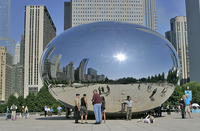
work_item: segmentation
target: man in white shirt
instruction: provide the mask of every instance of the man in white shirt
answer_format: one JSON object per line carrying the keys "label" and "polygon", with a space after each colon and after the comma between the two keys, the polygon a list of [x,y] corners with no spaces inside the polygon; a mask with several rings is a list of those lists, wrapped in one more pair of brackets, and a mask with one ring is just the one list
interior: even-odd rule
{"label": "man in white shirt", "polygon": [[137,103],[139,101],[131,100],[131,97],[129,96],[127,96],[127,100],[122,100],[124,99],[120,100],[117,100],[123,102],[127,104],[127,115],[126,120],[131,120],[132,114],[132,103],[135,102]]}

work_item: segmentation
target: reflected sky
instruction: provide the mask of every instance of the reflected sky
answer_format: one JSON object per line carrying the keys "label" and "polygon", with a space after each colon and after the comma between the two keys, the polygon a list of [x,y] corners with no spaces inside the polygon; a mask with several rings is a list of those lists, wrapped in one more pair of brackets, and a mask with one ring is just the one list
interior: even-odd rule
{"label": "reflected sky", "polygon": [[[136,28],[144,28],[145,30],[149,30],[145,27],[138,25],[125,23],[113,22],[98,22],[77,26],[69,29],[65,31],[52,40],[45,51],[42,59],[44,63],[45,57],[52,47],[56,45],[55,49],[51,54],[49,58],[51,62],[54,55],[58,55],[62,54],[62,57],[60,59],[60,68],[66,67],[72,60],[74,63],[74,70],[78,67],[80,63],[83,59],[88,58],[87,68],[92,68],[96,70],[98,75],[104,74],[104,75],[113,80],[125,77],[139,78],[157,75],[163,72],[166,74],[171,69],[175,66],[176,69],[178,64],[173,62],[170,53],[171,55],[173,51],[175,55],[174,59],[178,62],[178,59],[175,51],[169,42],[165,39],[159,36],[155,33],[151,33]],[[150,32],[154,32],[155,31],[150,30]]]}

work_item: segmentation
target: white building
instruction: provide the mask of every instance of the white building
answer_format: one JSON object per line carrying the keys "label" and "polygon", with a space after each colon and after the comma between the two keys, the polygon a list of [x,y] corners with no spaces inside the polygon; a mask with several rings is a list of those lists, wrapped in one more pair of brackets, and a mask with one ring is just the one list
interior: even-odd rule
{"label": "white building", "polygon": [[25,97],[31,92],[37,93],[39,90],[43,85],[40,75],[39,69],[39,65],[40,59],[44,49],[49,42],[56,36],[56,30],[55,26],[47,9],[44,5],[28,5],[25,7],[26,11],[25,13],[24,32],[25,41],[24,48],[24,97]]}
{"label": "white building", "polygon": [[200,56],[200,43],[199,45],[200,39],[200,35],[199,37],[200,31],[200,0],[186,0],[186,12],[187,20],[188,36],[189,52],[189,56],[190,74],[190,81],[196,81],[200,83]]}
{"label": "white building", "polygon": [[189,74],[189,61],[188,44],[187,27],[187,21],[185,16],[178,16],[176,17],[171,19],[170,22],[171,27],[171,31],[169,31],[165,33],[166,37],[172,44],[176,50],[177,54],[179,58],[180,66],[180,79],[179,84],[181,85],[185,84],[189,82],[190,75]]}
{"label": "white building", "polygon": [[154,30],[156,30],[157,25],[156,20],[157,22],[156,15],[155,0],[71,0],[71,2],[65,2],[64,23],[64,30],[69,29],[67,28],[73,27],[77,25],[91,23],[91,22],[106,21],[110,21],[127,22],[146,26]]}
{"label": "white building", "polygon": [[14,61],[14,65],[16,65],[19,61],[20,63],[20,46],[19,41],[16,45],[15,50]]}

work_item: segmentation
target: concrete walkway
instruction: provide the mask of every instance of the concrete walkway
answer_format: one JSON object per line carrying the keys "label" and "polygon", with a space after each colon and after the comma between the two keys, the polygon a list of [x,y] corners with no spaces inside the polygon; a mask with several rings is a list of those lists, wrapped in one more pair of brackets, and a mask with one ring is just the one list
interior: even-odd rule
{"label": "concrete walkway", "polygon": [[74,124],[74,120],[72,119],[65,119],[65,116],[57,117],[59,116],[47,117],[41,117],[31,116],[27,119],[23,119],[19,118],[19,119],[15,121],[10,120],[4,121],[4,117],[0,117],[0,131],[12,131],[10,130],[17,131],[194,131],[199,130],[200,126],[200,113],[192,113],[193,119],[188,118],[184,119],[181,119],[181,115],[177,113],[172,113],[172,115],[166,115],[166,113],[163,113],[163,117],[156,118],[156,122],[152,124],[142,123],[136,123],[137,119],[133,119],[130,121],[126,121],[121,119],[117,119],[107,120],[105,124],[103,123],[99,125],[94,125],[95,120],[88,120],[88,124]]}

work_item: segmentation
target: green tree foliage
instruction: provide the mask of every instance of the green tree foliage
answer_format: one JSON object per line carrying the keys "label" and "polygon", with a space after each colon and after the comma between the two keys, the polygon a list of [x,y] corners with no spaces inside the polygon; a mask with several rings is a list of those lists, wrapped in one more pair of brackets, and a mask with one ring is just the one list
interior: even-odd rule
{"label": "green tree foliage", "polygon": [[49,94],[48,88],[49,87],[45,86],[41,88],[37,95],[37,111],[44,111],[44,106],[46,105],[50,107],[54,105],[52,104],[62,105],[60,103],[56,101],[50,93]]}
{"label": "green tree foliage", "polygon": [[191,89],[192,93],[192,99],[191,103],[196,103],[200,104],[200,84],[195,81],[194,82],[190,82],[186,84],[185,84],[182,86],[177,86],[173,93],[165,103],[163,103],[163,107],[167,107],[165,106],[169,103],[171,103],[171,108],[179,105],[179,102],[182,96],[185,95],[185,89],[186,91],[188,86],[190,91]]}
{"label": "green tree foliage", "polygon": [[23,104],[25,104],[25,100],[23,96],[21,94],[18,98],[19,106],[18,108],[20,112],[22,108],[22,106],[26,106]]}
{"label": "green tree foliage", "polygon": [[13,103],[18,107],[17,111],[20,111],[19,106],[19,102],[17,98],[12,94],[11,94],[8,99],[7,103],[5,104],[9,106],[9,109],[13,104]]}
{"label": "green tree foliage", "polygon": [[34,93],[29,93],[29,94],[25,99],[25,106],[28,106],[29,112],[32,112],[37,110],[37,106],[36,95],[35,97]]}

